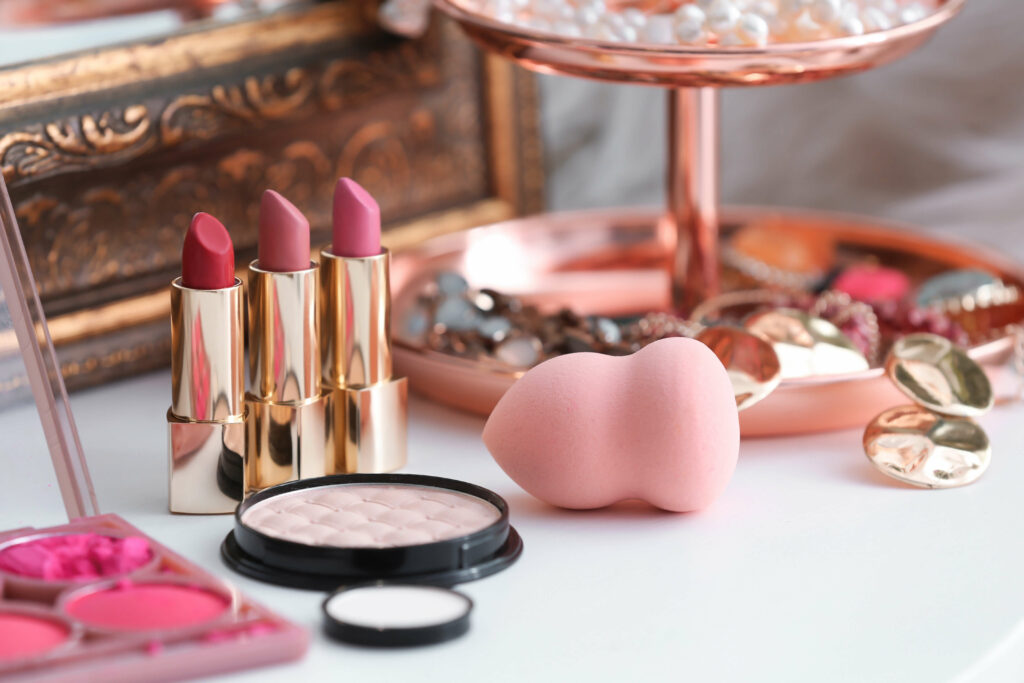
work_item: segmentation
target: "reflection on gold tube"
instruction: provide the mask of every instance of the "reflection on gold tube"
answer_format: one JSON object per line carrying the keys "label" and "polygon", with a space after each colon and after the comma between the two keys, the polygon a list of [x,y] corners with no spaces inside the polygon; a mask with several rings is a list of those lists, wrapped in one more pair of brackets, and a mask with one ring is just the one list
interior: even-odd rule
{"label": "reflection on gold tube", "polygon": [[405,378],[393,379],[390,327],[389,253],[385,250],[377,256],[354,258],[339,257],[327,251],[322,252],[323,273],[321,294],[322,316],[323,382],[328,399],[326,432],[328,473],[373,473],[395,471],[406,464],[406,419],[407,383]]}
{"label": "reflection on gold tube", "polygon": [[242,321],[243,317],[242,283],[236,279],[234,286],[226,289],[202,290],[184,287],[179,277],[171,285],[172,403],[168,412],[169,456],[169,509],[175,513],[208,514],[233,512],[241,495],[242,455],[245,437],[245,424]]}
{"label": "reflection on gold tube", "polygon": [[249,343],[250,391],[246,398],[248,410],[248,436],[245,463],[245,495],[295,479],[325,475],[324,452],[324,401],[321,394],[319,328],[317,299],[319,270],[315,263],[308,270],[289,272],[271,272],[260,269],[255,261],[250,265],[249,288]]}

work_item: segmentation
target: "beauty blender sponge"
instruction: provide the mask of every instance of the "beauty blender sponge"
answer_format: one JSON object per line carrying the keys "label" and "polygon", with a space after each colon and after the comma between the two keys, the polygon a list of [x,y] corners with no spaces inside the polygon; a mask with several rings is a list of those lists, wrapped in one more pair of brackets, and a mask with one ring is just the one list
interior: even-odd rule
{"label": "beauty blender sponge", "polygon": [[528,371],[502,397],[484,426],[483,441],[501,468],[528,493],[555,506],[576,509],[600,508],[625,499],[639,499],[669,511],[695,511],[709,506],[723,491],[736,468],[740,439],[738,415],[733,388],[723,365],[706,345],[688,338],[668,338],[654,342],[631,356],[616,357],[594,353],[576,353],[553,358]]}

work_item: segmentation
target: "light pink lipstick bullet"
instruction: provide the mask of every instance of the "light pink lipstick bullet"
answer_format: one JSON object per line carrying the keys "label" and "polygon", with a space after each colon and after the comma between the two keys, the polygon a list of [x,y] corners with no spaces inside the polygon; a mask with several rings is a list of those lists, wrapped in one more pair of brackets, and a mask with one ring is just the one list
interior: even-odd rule
{"label": "light pink lipstick bullet", "polygon": [[294,205],[274,190],[266,190],[261,198],[257,263],[262,270],[274,272],[290,272],[310,269],[310,229],[308,220]]}
{"label": "light pink lipstick bullet", "polygon": [[249,348],[250,388],[246,398],[248,409],[244,485],[246,495],[292,480],[325,475],[323,459],[324,402],[321,395],[319,332],[319,265],[310,259],[310,230],[308,221],[297,208],[277,192],[268,190],[261,196],[258,257],[249,267]]}
{"label": "light pink lipstick bullet", "polygon": [[406,414],[407,380],[393,377],[390,319],[390,253],[381,247],[380,209],[373,197],[352,179],[342,178],[337,182],[334,196],[333,241],[331,248],[322,252],[321,305],[321,345],[323,361],[323,386],[328,399],[327,461],[334,464],[334,473],[376,473],[393,471],[406,465]]}
{"label": "light pink lipstick bullet", "polygon": [[333,204],[333,229],[332,252],[335,256],[350,258],[359,258],[375,256],[381,254],[381,220],[379,206],[374,198],[362,187],[351,178],[340,178],[336,185]]}

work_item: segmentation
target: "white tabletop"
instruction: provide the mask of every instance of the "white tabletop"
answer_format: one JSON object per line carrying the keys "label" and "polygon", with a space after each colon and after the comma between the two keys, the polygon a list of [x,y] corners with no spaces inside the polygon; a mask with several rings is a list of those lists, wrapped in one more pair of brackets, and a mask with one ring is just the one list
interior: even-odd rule
{"label": "white tabletop", "polygon": [[[169,393],[169,375],[161,373],[74,395],[73,406],[104,512],[117,512],[149,534],[218,575],[229,578],[246,593],[313,632],[311,652],[299,663],[238,674],[231,678],[254,681],[305,680],[478,682],[483,681],[844,681],[958,681],[1024,681],[1024,409],[1019,406],[999,408],[982,420],[995,443],[992,468],[977,484],[961,490],[923,491],[892,484],[873,470],[862,455],[859,432],[744,442],[737,472],[723,498],[700,514],[669,514],[632,503],[601,511],[571,512],[551,508],[523,493],[495,464],[480,441],[482,420],[416,399],[411,404],[409,472],[449,476],[489,487],[510,501],[512,522],[525,540],[521,560],[503,573],[461,587],[476,603],[469,635],[447,644],[410,650],[373,650],[335,644],[319,633],[321,594],[265,585],[233,574],[219,560],[219,544],[231,527],[231,518],[172,516],[166,512],[165,414]],[[60,523],[60,511],[44,496],[29,496],[10,484],[0,509],[0,528]],[[9,412],[2,426],[2,466],[17,458],[18,477],[39,482],[49,476],[49,459],[33,451]],[[33,428],[31,412],[23,412],[18,423]]]}

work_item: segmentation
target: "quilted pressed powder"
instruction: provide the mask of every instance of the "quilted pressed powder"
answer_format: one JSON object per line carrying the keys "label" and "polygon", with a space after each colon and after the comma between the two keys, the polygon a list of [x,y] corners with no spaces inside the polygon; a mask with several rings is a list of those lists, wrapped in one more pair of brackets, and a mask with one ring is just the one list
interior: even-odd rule
{"label": "quilted pressed powder", "polygon": [[502,514],[496,506],[481,499],[464,493],[420,486],[341,484],[300,490],[267,499],[248,509],[242,517],[242,523],[268,536],[317,546],[382,548],[438,542],[477,532],[496,522]]}
{"label": "quilted pressed powder", "polygon": [[314,590],[331,590],[351,582],[387,579],[447,585],[483,577],[503,569],[518,558],[523,541],[509,523],[508,505],[499,495],[473,484],[438,477],[402,474],[352,474],[308,479],[271,487],[246,499],[236,510],[235,525],[222,546],[222,557],[231,568],[245,575],[268,582]]}

